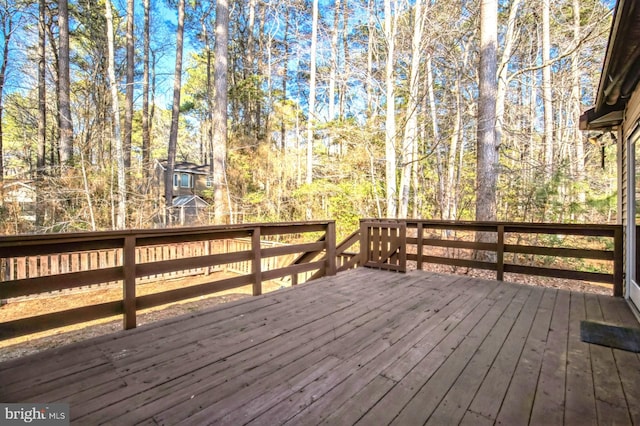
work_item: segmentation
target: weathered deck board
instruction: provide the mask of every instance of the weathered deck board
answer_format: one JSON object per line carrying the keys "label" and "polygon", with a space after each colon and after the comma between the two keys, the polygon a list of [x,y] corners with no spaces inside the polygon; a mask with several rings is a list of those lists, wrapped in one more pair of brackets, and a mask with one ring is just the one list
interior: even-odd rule
{"label": "weathered deck board", "polygon": [[289,289],[224,305],[202,312],[79,343],[0,364],[0,401],[70,402],[72,421],[82,424],[200,424],[204,423],[268,425],[355,424],[557,424],[640,423],[640,360],[639,355],[580,342],[580,319],[593,319],[638,327],[624,300],[419,271],[401,274],[359,268],[339,275]]}
{"label": "weathered deck board", "polygon": [[496,418],[507,390],[531,328],[545,289],[538,287],[532,287],[530,296],[512,328],[510,333],[484,379],[465,415],[463,422],[475,422],[481,418],[493,424]]}
{"label": "weathered deck board", "polygon": [[597,424],[597,417],[594,386],[591,370],[590,346],[580,341],[580,321],[586,319],[586,312],[584,295],[579,293],[571,293],[569,335],[567,353],[567,362],[565,400],[565,423],[570,424],[592,425]]}
{"label": "weathered deck board", "polygon": [[[620,379],[618,368],[616,364],[612,349],[597,345],[589,345],[591,361],[591,365],[594,384],[598,422],[603,423],[619,424],[620,425],[631,424],[631,420],[629,411]],[[590,294],[585,296],[587,319],[591,320],[602,321],[604,320],[598,297]]]}

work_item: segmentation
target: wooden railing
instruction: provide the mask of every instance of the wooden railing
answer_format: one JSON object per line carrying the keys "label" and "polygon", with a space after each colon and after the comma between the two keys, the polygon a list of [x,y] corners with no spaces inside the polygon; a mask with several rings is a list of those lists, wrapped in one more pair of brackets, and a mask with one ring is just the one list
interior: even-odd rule
{"label": "wooden railing", "polygon": [[[295,276],[312,271],[319,275],[332,275],[336,273],[335,223],[331,220],[299,223],[261,224],[168,229],[15,236],[0,237],[0,259],[21,258],[39,271],[39,276],[18,278],[0,282],[0,300],[108,282],[122,283],[123,297],[119,300],[8,321],[0,324],[0,340],[68,325],[123,314],[124,329],[136,328],[136,311],[229,289],[252,285],[254,295],[262,294],[262,282],[286,276]],[[246,261],[251,263],[251,271],[246,274],[142,296],[136,294],[136,281],[145,277],[201,268],[209,268]],[[176,244],[206,241],[211,243],[207,247],[215,247],[216,242],[240,238],[250,238],[251,248],[230,252],[195,253],[171,260],[157,260],[140,256],[140,251],[150,247],[170,247]],[[58,264],[54,269],[49,265],[45,268],[41,260],[53,255],[64,257],[68,254],[81,253],[86,254],[86,259],[91,259],[92,254],[104,250],[112,251],[121,261],[119,266],[102,267],[97,260],[92,269],[78,272],[68,272]],[[287,266],[268,270],[263,269],[264,258],[292,255],[309,252],[318,253],[312,259]],[[295,236],[321,234],[322,238],[316,241],[269,247],[262,247],[260,239],[293,234]]]}
{"label": "wooden railing", "polygon": [[[418,269],[422,269],[425,263],[455,266],[496,271],[496,280],[503,281],[505,273],[511,273],[612,284],[614,296],[622,296],[623,282],[623,229],[621,225],[575,224],[537,224],[494,222],[460,222],[413,220],[385,220],[367,219],[361,221],[362,247],[368,247],[361,254],[362,262],[368,266],[402,271],[406,270],[406,260],[415,261]],[[550,267],[535,261],[535,257],[549,259],[570,259],[574,262],[562,262],[562,267]],[[585,270],[576,260],[586,261],[606,272]],[[554,239],[569,243],[552,245],[548,241]],[[477,241],[476,234],[481,232],[485,241]],[[405,233],[406,243],[402,243],[402,228]],[[589,248],[598,244],[605,247]]]}
{"label": "wooden railing", "polygon": [[[139,310],[249,285],[254,295],[262,294],[262,282],[288,277],[292,284],[364,265],[401,272],[406,271],[408,262],[414,262],[419,270],[429,263],[496,271],[496,280],[503,280],[505,272],[612,284],[614,295],[622,295],[623,269],[623,229],[616,225],[575,225],[366,219],[361,221],[361,228],[336,245],[335,223],[331,221],[208,227],[0,237],[0,261],[6,265],[0,284],[0,301],[105,283],[116,283],[122,287],[122,297],[117,300],[0,322],[0,340],[122,314],[125,329],[136,327],[136,315]],[[177,276],[185,271],[200,271],[206,282],[150,294],[140,294],[135,287],[151,277]],[[207,272],[226,269],[239,273],[232,277],[208,277]],[[286,236],[288,241],[304,241],[282,245],[264,242]],[[547,259],[574,259],[557,266]],[[476,233],[481,233],[489,239],[477,242]],[[102,253],[108,253],[113,261],[105,260]],[[564,244],[550,244],[554,238]]]}

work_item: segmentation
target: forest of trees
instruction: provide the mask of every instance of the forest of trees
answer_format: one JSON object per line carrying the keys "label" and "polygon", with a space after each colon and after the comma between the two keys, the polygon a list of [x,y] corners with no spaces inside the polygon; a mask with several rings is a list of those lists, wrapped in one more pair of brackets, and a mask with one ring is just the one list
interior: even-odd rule
{"label": "forest of trees", "polygon": [[0,210],[2,232],[11,233],[141,228],[158,224],[171,201],[171,177],[160,191],[152,178],[153,160],[166,160],[170,171],[178,160],[209,165],[212,186],[204,197],[209,202],[211,223],[336,219],[340,229],[353,229],[361,217],[405,217],[454,220],[493,219],[514,221],[609,222],[616,218],[615,142],[608,135],[596,138],[578,131],[579,114],[593,103],[611,20],[611,5],[599,0],[331,0],[167,0],[163,3],[149,0],[0,0],[0,177],[5,183],[20,181],[36,188],[35,221],[22,214],[20,205],[4,202]]}

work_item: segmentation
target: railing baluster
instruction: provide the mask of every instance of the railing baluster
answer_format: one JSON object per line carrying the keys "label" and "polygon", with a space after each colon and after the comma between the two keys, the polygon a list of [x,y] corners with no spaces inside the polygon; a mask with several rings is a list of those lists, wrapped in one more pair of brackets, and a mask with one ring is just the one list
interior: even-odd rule
{"label": "railing baluster", "polygon": [[497,281],[504,281],[504,235],[505,229],[504,225],[497,225],[497,254],[496,258],[497,266],[496,264],[497,272]]}
{"label": "railing baluster", "polygon": [[252,268],[251,272],[254,278],[253,287],[253,295],[257,296],[262,294],[262,279],[261,244],[261,231],[259,226],[253,229],[251,241],[252,247]]}
{"label": "railing baluster", "polygon": [[136,261],[135,257],[136,241],[136,237],[132,235],[124,237],[123,254],[123,270],[124,274],[123,281],[123,313],[124,311],[123,325],[124,329],[131,329],[136,327]]}
{"label": "railing baluster", "polygon": [[423,224],[424,223],[420,222],[417,225],[417,269],[422,271],[423,267]]}
{"label": "railing baluster", "polygon": [[326,252],[326,259],[325,274],[328,276],[332,276],[336,274],[336,233],[335,222],[328,222],[326,226],[325,240]]}

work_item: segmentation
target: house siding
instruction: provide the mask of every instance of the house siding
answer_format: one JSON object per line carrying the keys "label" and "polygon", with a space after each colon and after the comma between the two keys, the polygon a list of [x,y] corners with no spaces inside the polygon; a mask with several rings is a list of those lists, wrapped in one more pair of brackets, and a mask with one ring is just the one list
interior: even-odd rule
{"label": "house siding", "polygon": [[[617,131],[619,159],[618,170],[620,171],[619,184],[619,212],[618,214],[619,222],[623,224],[626,230],[635,220],[629,215],[631,204],[634,200],[629,200],[629,185],[630,179],[634,179],[634,176],[630,176],[629,169],[629,139],[634,131],[640,118],[640,87],[636,87],[626,107],[621,128]],[[630,249],[625,232],[624,258],[628,260],[628,254]],[[627,290],[627,281],[632,278],[626,274],[628,268],[625,262],[625,273],[627,277],[624,283],[624,293],[626,296]],[[640,150],[640,145],[635,148]]]}

